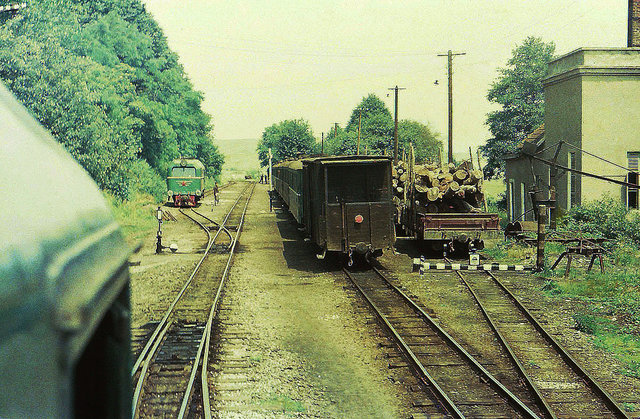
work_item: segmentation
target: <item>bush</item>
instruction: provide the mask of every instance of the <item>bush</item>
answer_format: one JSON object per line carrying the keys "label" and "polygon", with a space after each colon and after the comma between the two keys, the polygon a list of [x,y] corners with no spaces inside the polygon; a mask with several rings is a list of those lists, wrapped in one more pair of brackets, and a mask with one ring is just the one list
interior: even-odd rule
{"label": "bush", "polygon": [[599,200],[593,201],[581,206],[577,206],[568,211],[562,221],[560,230],[578,232],[587,235],[599,236],[612,240],[624,242],[630,242],[640,246],[640,213],[633,211],[629,212],[623,204],[609,196],[606,196]]}
{"label": "bush", "polygon": [[131,165],[129,173],[130,185],[129,189],[132,191],[134,196],[141,193],[150,194],[155,200],[155,202],[161,202],[165,199],[166,193],[166,186],[165,179],[162,177],[144,161],[138,160]]}

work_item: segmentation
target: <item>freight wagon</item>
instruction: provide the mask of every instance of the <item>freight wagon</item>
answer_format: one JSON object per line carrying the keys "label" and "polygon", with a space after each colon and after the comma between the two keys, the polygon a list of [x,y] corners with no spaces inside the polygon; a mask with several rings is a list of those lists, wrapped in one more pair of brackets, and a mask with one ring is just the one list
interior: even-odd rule
{"label": "freight wagon", "polygon": [[498,214],[485,212],[481,207],[484,200],[482,172],[472,168],[468,162],[458,166],[429,164],[416,165],[410,154],[408,163],[400,161],[393,171],[394,201],[396,205],[396,222],[404,234],[430,246],[434,250],[441,250],[446,246],[448,251],[484,248],[484,240],[501,237]]}
{"label": "freight wagon", "polygon": [[391,190],[391,158],[382,156],[336,156],[332,157],[315,157],[281,163],[273,167],[273,186],[290,210],[296,221],[304,227],[305,234],[317,245],[320,251],[318,257],[322,259],[327,252],[336,252],[346,254],[352,264],[352,253],[358,253],[367,257],[380,255],[383,249],[392,247],[395,240],[394,221],[394,209]]}

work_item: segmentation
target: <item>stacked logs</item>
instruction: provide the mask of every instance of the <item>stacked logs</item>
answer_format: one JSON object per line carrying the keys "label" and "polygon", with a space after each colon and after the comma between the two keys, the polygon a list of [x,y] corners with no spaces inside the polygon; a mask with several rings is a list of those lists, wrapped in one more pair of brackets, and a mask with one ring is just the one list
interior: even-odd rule
{"label": "stacked logs", "polygon": [[481,212],[480,207],[484,198],[483,191],[482,172],[471,168],[467,161],[456,167],[452,163],[441,166],[434,164],[414,165],[415,179],[413,185],[406,162],[400,161],[392,170],[392,183],[394,191],[394,202],[398,207],[415,204],[417,213],[458,213]]}

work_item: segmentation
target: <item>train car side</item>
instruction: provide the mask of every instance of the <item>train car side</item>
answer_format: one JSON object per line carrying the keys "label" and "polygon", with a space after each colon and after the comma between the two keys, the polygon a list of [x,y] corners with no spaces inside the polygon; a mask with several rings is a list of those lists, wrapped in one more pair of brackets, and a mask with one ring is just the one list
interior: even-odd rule
{"label": "train car side", "polygon": [[128,417],[131,411],[129,274],[127,261],[130,251],[100,191],[88,175],[12,96],[4,87],[0,85],[0,178],[9,180],[2,185],[7,196],[33,196],[38,198],[25,205],[4,205],[0,210],[0,218],[11,224],[0,231],[0,303],[0,378],[0,417],[59,418],[104,416]]}
{"label": "train car side", "polygon": [[299,224],[304,224],[303,183],[303,169],[301,161],[290,161],[281,163],[273,167],[273,184],[275,189],[283,200],[291,213]]}

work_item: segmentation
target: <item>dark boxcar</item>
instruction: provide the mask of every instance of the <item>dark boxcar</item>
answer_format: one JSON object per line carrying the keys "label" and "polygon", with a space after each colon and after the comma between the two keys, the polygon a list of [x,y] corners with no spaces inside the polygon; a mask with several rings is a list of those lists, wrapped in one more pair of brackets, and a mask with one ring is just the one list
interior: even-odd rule
{"label": "dark boxcar", "polygon": [[195,206],[204,195],[205,170],[204,166],[199,160],[190,158],[183,158],[174,160],[168,171],[167,180],[167,189],[168,201],[179,207]]}
{"label": "dark boxcar", "polygon": [[0,85],[0,176],[4,195],[13,198],[0,206],[0,218],[3,227],[0,233],[0,418],[15,418],[128,417],[131,411],[130,373],[129,278],[127,259],[130,253],[101,193],[86,173],[21,106],[4,87]]}
{"label": "dark boxcar", "polygon": [[394,209],[391,192],[391,159],[383,156],[338,156],[334,157],[317,157],[282,163],[274,166],[272,178],[275,189],[289,208],[297,222],[304,225],[307,234],[320,249],[322,254],[328,252],[338,252],[350,255],[354,252],[369,255],[381,253],[382,249],[392,247],[395,241],[394,220]]}
{"label": "dark boxcar", "polygon": [[310,226],[308,233],[313,241],[324,251],[334,251],[350,254],[354,251],[361,254],[376,253],[393,245],[395,240],[394,225],[394,210],[391,193],[391,159],[383,156],[339,156],[307,159],[303,160],[304,217],[306,226]]}

